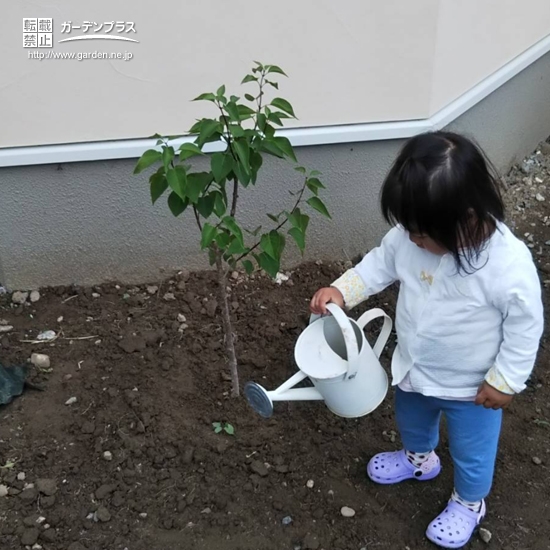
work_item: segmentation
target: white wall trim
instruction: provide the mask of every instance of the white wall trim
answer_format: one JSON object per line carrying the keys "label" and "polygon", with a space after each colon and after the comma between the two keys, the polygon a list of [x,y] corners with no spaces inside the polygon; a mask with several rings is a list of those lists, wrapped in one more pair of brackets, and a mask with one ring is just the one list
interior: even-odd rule
{"label": "white wall trim", "polygon": [[[294,146],[306,146],[408,138],[421,132],[443,128],[537,60],[550,51],[550,34],[534,45],[429,118],[420,120],[410,120],[390,122],[354,124],[303,128],[283,129],[278,134],[288,137]],[[138,158],[146,150],[155,147],[155,139],[129,139],[122,140],[53,145],[0,148],[0,167],[48,164],[116,159]],[[210,152],[223,149],[222,143],[213,143],[206,149]],[[188,136],[173,142],[177,145],[183,142],[192,141],[195,136]]]}

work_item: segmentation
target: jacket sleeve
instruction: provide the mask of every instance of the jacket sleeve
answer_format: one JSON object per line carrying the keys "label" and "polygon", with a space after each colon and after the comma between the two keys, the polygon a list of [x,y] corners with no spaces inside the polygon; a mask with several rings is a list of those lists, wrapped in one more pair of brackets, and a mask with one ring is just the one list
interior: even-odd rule
{"label": "jacket sleeve", "polygon": [[526,382],[530,375],[534,366],[544,323],[540,283],[535,266],[532,261],[530,255],[526,252],[529,257],[523,257],[512,263],[497,283],[497,291],[496,304],[503,314],[502,341],[494,366],[490,369],[485,378],[486,382],[498,390],[508,394],[521,392],[526,386]]}
{"label": "jacket sleeve", "polygon": [[370,296],[380,292],[397,280],[395,261],[396,251],[400,240],[405,237],[403,229],[397,227],[390,230],[383,239],[380,246],[370,251],[359,264],[347,271],[331,285],[339,290],[343,295],[346,307],[352,308],[365,300]]}

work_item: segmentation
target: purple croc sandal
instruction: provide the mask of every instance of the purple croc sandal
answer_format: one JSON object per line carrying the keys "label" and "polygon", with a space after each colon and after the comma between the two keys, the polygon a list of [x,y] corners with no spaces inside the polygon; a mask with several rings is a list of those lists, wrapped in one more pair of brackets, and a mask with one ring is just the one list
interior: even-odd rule
{"label": "purple croc sandal", "polygon": [[426,534],[427,538],[438,546],[445,548],[460,548],[466,544],[470,539],[472,535],[485,516],[486,511],[485,500],[482,501],[481,510],[478,512],[474,512],[455,501],[449,500],[448,504],[444,511],[431,522],[427,529]]}
{"label": "purple croc sandal", "polygon": [[367,466],[367,475],[373,481],[380,484],[394,484],[409,479],[415,479],[421,481],[426,481],[434,478],[441,472],[441,464],[438,456],[434,453],[418,468],[413,465],[408,459],[404,450],[380,453],[372,457]]}

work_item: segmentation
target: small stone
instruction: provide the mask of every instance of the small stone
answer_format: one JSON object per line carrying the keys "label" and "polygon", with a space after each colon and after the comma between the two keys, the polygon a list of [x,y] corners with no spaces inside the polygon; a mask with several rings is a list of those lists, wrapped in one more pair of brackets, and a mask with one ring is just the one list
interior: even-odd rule
{"label": "small stone", "polygon": [[63,316],[59,316],[57,319],[57,323],[62,323],[64,319],[64,317]]}
{"label": "small stone", "polygon": [[163,298],[166,301],[175,301],[176,299],[175,295],[173,293],[169,292],[166,292]]}
{"label": "small stone", "polygon": [[7,486],[5,485],[0,485],[0,498],[2,497],[6,497],[8,494],[9,490]]}
{"label": "small stone", "polygon": [[200,512],[203,514],[210,514],[212,510],[210,510],[212,509],[208,507],[204,509]]}
{"label": "small stone", "polygon": [[24,472],[20,472],[19,474],[18,472],[17,479],[20,481],[24,481],[26,477],[26,474]]}
{"label": "small stone", "polygon": [[186,321],[186,316],[180,313],[177,317],[178,322],[183,323],[187,322]]}
{"label": "small stone", "polygon": [[292,523],[292,521],[293,521],[291,516],[285,516],[282,520],[281,524],[282,523],[284,525],[288,525]]}
{"label": "small stone", "polygon": [[250,466],[250,469],[255,473],[262,477],[266,477],[268,474],[268,470],[266,466],[263,462],[256,460],[258,461],[253,461]]}
{"label": "small stone", "polygon": [[39,544],[38,543],[34,544],[31,548],[31,550],[43,550],[43,547]]}
{"label": "small stone", "polygon": [[0,333],[6,333],[12,331],[14,327],[11,325],[6,325],[2,324],[4,325],[0,325]]}
{"label": "small stone", "polygon": [[101,297],[101,295],[99,293],[95,292],[93,293],[92,294],[92,298],[96,299]]}
{"label": "small stone", "polygon": [[73,377],[73,375],[71,374],[67,374],[63,377],[65,381],[68,381],[72,379]]}
{"label": "small stone", "polygon": [[97,511],[96,514],[97,519],[102,522],[107,522],[111,520],[111,515],[109,511],[104,506],[100,506]]}
{"label": "small stone", "polygon": [[158,290],[158,286],[154,285],[150,285],[146,288],[148,294],[152,295],[156,294]]}
{"label": "small stone", "polygon": [[488,544],[490,541],[492,537],[492,533],[488,530],[484,528],[479,528],[479,533],[480,537],[484,543]]}
{"label": "small stone", "polygon": [[56,339],[57,335],[55,331],[51,330],[48,330],[44,331],[39,334],[38,335],[36,339],[42,341],[51,341],[55,339]]}
{"label": "small stone", "polygon": [[237,271],[233,271],[231,275],[231,278],[235,280],[237,280],[239,277],[239,273]]}
{"label": "small stone", "polygon": [[308,480],[306,484],[307,488],[312,489],[314,486],[314,481],[312,480]]}
{"label": "small stone", "polygon": [[14,304],[18,304],[22,305],[26,302],[29,295],[29,294],[30,293],[26,292],[17,291],[12,294],[12,301]]}
{"label": "small stone", "polygon": [[40,479],[36,481],[36,486],[39,492],[47,496],[53,496],[57,491],[57,482],[53,479]]}
{"label": "small stone", "polygon": [[75,397],[70,397],[65,403],[65,405],[71,405],[77,402],[77,398]]}
{"label": "small stone", "polygon": [[538,457],[534,456],[532,458],[532,462],[536,465],[540,465],[542,464],[542,460]]}
{"label": "small stone", "polygon": [[36,528],[29,528],[24,531],[21,540],[21,544],[25,546],[31,546],[37,542],[40,531]]}
{"label": "small stone", "polygon": [[113,457],[112,453],[109,451],[105,451],[103,454],[103,459],[107,461],[112,461]]}
{"label": "small stone", "polygon": [[33,303],[35,303],[39,301],[41,297],[41,296],[38,290],[33,290],[30,294],[30,301]]}
{"label": "small stone", "polygon": [[543,196],[539,193],[538,192],[535,196],[535,199],[539,202],[543,202],[545,201],[545,197]]}
{"label": "small stone", "polygon": [[345,506],[344,505],[341,509],[341,515],[344,517],[351,517],[355,516],[356,513],[355,510],[349,507]]}
{"label": "small stone", "polygon": [[42,369],[51,367],[50,366],[50,359],[48,355],[37,353],[33,353],[31,356],[31,363],[37,367]]}
{"label": "small stone", "polygon": [[143,512],[144,513],[140,513],[139,516],[139,517],[143,519],[147,518],[148,514]]}

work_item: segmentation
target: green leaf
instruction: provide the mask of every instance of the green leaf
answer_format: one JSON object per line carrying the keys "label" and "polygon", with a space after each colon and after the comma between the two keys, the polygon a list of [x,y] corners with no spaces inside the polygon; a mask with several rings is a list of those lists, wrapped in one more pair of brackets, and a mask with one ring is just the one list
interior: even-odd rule
{"label": "green leaf", "polygon": [[306,201],[310,206],[319,212],[326,217],[330,219],[331,219],[331,217],[326,207],[323,202],[319,198],[315,196],[310,198]]}
{"label": "green leaf", "polygon": [[238,108],[237,107],[236,103],[232,102],[228,102],[225,106],[225,110],[226,110],[229,116],[231,121],[235,121],[236,122],[240,121],[240,117]]}
{"label": "green leaf", "polygon": [[198,96],[191,101],[204,101],[202,100],[214,102],[216,98],[215,94],[211,93],[203,93]]}
{"label": "green leaf", "polygon": [[196,141],[198,146],[201,147],[206,143],[211,141],[215,141],[219,139],[222,129],[222,127],[218,120],[211,119],[203,119],[200,128],[200,132],[198,137]]}
{"label": "green leaf", "polygon": [[318,178],[309,178],[306,180],[306,184],[308,188],[313,194],[317,196],[319,191],[319,189],[325,189],[325,187],[320,181]]}
{"label": "green leaf", "polygon": [[220,218],[222,218],[226,212],[227,206],[223,196],[220,192],[216,191],[215,193],[214,204],[214,211],[216,215]]}
{"label": "green leaf", "polygon": [[322,173],[321,172],[316,170],[312,170],[310,173],[311,178],[312,177],[322,175]]}
{"label": "green leaf", "polygon": [[267,215],[270,219],[276,223],[280,222],[279,221],[279,218],[280,214],[276,216],[268,213]]}
{"label": "green leaf", "polygon": [[244,245],[244,239],[243,234],[241,229],[233,217],[229,216],[225,216],[222,220],[222,224],[227,228],[234,237],[238,239],[240,243]]}
{"label": "green leaf", "polygon": [[214,209],[215,193],[217,192],[214,192],[199,198],[196,205],[197,210],[202,217],[207,218],[211,215]]}
{"label": "green leaf", "polygon": [[276,82],[266,80],[266,83],[274,88],[278,90],[279,88],[278,83]]}
{"label": "green leaf", "polygon": [[274,259],[264,252],[256,256],[255,256],[258,263],[261,269],[262,269],[267,273],[274,279],[279,271],[280,261],[275,259]]}
{"label": "green leaf", "polygon": [[189,203],[188,199],[186,197],[183,201],[175,192],[171,192],[168,198],[168,205],[171,212],[176,217],[183,213],[187,207]]}
{"label": "green leaf", "polygon": [[275,230],[271,230],[269,233],[262,235],[260,242],[260,246],[261,250],[275,260],[279,261],[283,250],[285,245],[285,240],[284,235]]}
{"label": "green leaf", "polygon": [[166,174],[167,180],[170,187],[182,200],[185,200],[187,193],[187,177],[184,169],[180,166],[176,166],[175,168],[169,168]]}
{"label": "green leaf", "polygon": [[226,424],[224,427],[225,432],[229,435],[234,435],[235,431],[234,427],[230,424]]}
{"label": "green leaf", "polygon": [[233,145],[242,167],[246,174],[250,176],[250,151],[248,143],[244,140],[234,140]]}
{"label": "green leaf", "polygon": [[289,157],[297,163],[297,159],[292,146],[289,140],[285,137],[280,136],[278,137],[274,137],[273,140],[277,145],[281,149],[285,155]]}
{"label": "green leaf", "polygon": [[308,215],[302,213],[300,209],[296,208],[291,214],[287,214],[287,218],[293,227],[300,229],[304,234],[307,229],[310,219]]}
{"label": "green leaf", "polygon": [[217,426],[219,427],[214,428],[214,432],[217,434],[221,432],[222,431],[222,427],[221,426]]}
{"label": "green leaf", "polygon": [[275,73],[283,75],[288,77],[284,71],[279,67],[275,65],[268,65],[267,68],[267,74],[271,73]]}
{"label": "green leaf", "polygon": [[219,87],[216,93],[217,98],[220,98],[224,96],[226,89],[225,85],[223,85]]}
{"label": "green leaf", "polygon": [[160,151],[155,150],[151,149],[144,152],[138,161],[134,170],[134,174],[138,174],[142,172],[142,171],[150,166],[160,160],[162,155]]}
{"label": "green leaf", "polygon": [[265,138],[260,144],[260,149],[265,152],[279,158],[285,158],[285,153],[281,149],[277,143],[271,138]]}
{"label": "green leaf", "polygon": [[290,115],[294,118],[296,118],[292,105],[286,100],[282,98],[274,98],[270,104],[271,105],[277,108]]}
{"label": "green leaf", "polygon": [[237,107],[239,114],[240,120],[245,120],[250,118],[255,114],[254,110],[245,105],[237,105]]}
{"label": "green leaf", "polygon": [[184,161],[189,158],[199,155],[205,155],[201,150],[196,144],[192,143],[183,143],[179,148],[180,154],[179,152],[179,157],[180,161]]}
{"label": "green leaf", "polygon": [[237,162],[233,168],[233,172],[237,178],[240,183],[246,188],[250,182],[252,177],[250,173],[245,172],[243,167],[241,163]]}
{"label": "green leaf", "polygon": [[231,240],[231,237],[227,232],[223,231],[217,234],[215,241],[222,250],[226,249],[229,244]]}
{"label": "green leaf", "polygon": [[243,260],[242,262],[243,266],[245,269],[246,273],[250,275],[254,271],[254,267],[253,263],[249,260]]}
{"label": "green leaf", "polygon": [[296,168],[295,166],[295,171],[299,172],[300,173],[305,174],[306,172],[306,171],[305,167],[301,166],[297,166]]}
{"label": "green leaf", "polygon": [[252,173],[252,183],[255,184],[256,182],[257,175],[263,163],[263,157],[258,153],[252,150],[250,157],[250,161]]}
{"label": "green leaf", "polygon": [[305,247],[305,235],[301,230],[296,227],[292,227],[288,232],[294,239],[300,250],[303,254]]}
{"label": "green leaf", "polygon": [[197,173],[191,173],[187,175],[187,180],[186,193],[192,203],[195,204],[206,188],[213,180],[212,175],[208,172],[199,172]]}
{"label": "green leaf", "polygon": [[243,79],[241,83],[242,84],[250,82],[257,82],[259,78],[249,74],[243,78]]}
{"label": "green leaf", "polygon": [[245,92],[244,96],[247,100],[252,102],[256,100],[256,98],[250,94],[246,93]]}
{"label": "green leaf", "polygon": [[170,146],[168,146],[163,148],[162,155],[162,160],[166,171],[167,170],[168,170],[173,159],[175,154],[174,148]]}
{"label": "green leaf", "polygon": [[253,236],[257,236],[261,230],[262,228],[262,226],[258,226],[257,228],[251,231],[252,230],[245,229],[246,233],[247,233]]}
{"label": "green leaf", "polygon": [[151,176],[149,180],[150,182],[150,189],[152,204],[155,204],[159,197],[165,192],[168,187],[168,182],[162,166],[158,171]]}
{"label": "green leaf", "polygon": [[257,117],[257,125],[260,131],[263,132],[265,128],[267,119],[266,115],[263,113],[259,113]]}
{"label": "green leaf", "polygon": [[209,247],[216,237],[217,233],[217,229],[213,226],[207,222],[203,226],[201,234],[201,241],[200,245],[202,250]]}
{"label": "green leaf", "polygon": [[240,138],[245,136],[245,131],[240,125],[236,124],[232,124],[229,126],[229,130],[231,134],[234,138]]}
{"label": "green leaf", "polygon": [[245,248],[243,244],[237,238],[233,238],[233,239],[230,244],[229,248],[227,248],[227,253],[230,255],[239,255],[247,253],[250,249]]}
{"label": "green leaf", "polygon": [[283,123],[279,114],[280,113],[269,113],[268,120],[271,122],[280,126],[283,126]]}
{"label": "green leaf", "polygon": [[211,159],[211,169],[214,179],[218,183],[222,183],[223,181],[228,175],[230,173],[233,166],[233,159],[229,151],[227,151],[224,153],[219,152],[212,154]]}

